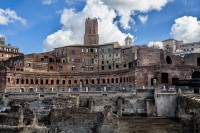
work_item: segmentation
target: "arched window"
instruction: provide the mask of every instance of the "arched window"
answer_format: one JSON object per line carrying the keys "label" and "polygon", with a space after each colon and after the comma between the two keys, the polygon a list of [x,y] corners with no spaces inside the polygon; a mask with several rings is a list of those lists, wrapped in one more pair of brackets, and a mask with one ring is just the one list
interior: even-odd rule
{"label": "arched window", "polygon": [[51,84],[54,84],[54,80],[51,80]]}
{"label": "arched window", "polygon": [[114,79],[113,77],[111,82],[114,83]]}
{"label": "arched window", "polygon": [[40,84],[43,84],[43,79],[41,79],[40,82]]}
{"label": "arched window", "polygon": [[68,80],[68,84],[71,84],[71,80]]}
{"label": "arched window", "polygon": [[93,78],[92,80],[92,84],[96,83],[95,82]]}
{"label": "arched window", "polygon": [[26,84],[29,84],[29,80],[27,78],[26,80]]}
{"label": "arched window", "polygon": [[24,79],[21,79],[21,84],[24,84]]}
{"label": "arched window", "polygon": [[31,80],[31,84],[34,84],[34,82],[32,78]]}
{"label": "arched window", "polygon": [[168,64],[172,64],[172,60],[170,56],[168,56],[166,57],[166,61]]}
{"label": "arched window", "polygon": [[74,83],[77,84],[77,80],[74,80]]}
{"label": "arched window", "polygon": [[59,79],[57,79],[56,84],[59,84]]}
{"label": "arched window", "polygon": [[38,79],[36,79],[35,82],[35,84],[38,84]]}

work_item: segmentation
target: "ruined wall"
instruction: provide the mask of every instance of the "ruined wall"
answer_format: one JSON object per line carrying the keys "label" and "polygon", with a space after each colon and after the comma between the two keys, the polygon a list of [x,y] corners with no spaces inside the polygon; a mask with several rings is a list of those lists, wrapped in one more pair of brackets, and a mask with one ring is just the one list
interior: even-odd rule
{"label": "ruined wall", "polygon": [[178,96],[177,94],[169,93],[159,93],[161,94],[157,94],[155,97],[156,103],[157,116],[162,117],[174,117],[176,116],[177,104],[177,96]]}
{"label": "ruined wall", "polygon": [[183,131],[189,133],[199,133],[200,131],[200,105],[199,96],[197,95],[190,96],[182,95],[178,97],[178,102],[177,117],[179,117],[183,126]]}

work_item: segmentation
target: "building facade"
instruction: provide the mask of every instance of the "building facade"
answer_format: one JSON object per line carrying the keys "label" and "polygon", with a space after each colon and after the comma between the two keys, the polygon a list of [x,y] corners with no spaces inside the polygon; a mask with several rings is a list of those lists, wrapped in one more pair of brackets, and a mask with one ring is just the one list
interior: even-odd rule
{"label": "building facade", "polygon": [[4,61],[10,59],[8,58],[17,56],[22,55],[20,52],[19,48],[9,45],[11,44],[6,44],[5,42],[5,38],[4,37],[0,37],[0,61]]}
{"label": "building facade", "polygon": [[118,42],[113,42],[99,45],[98,28],[98,23],[97,19],[91,19],[87,18],[86,23],[84,41],[83,45],[79,44],[56,48],[52,51],[43,53],[24,55],[11,58],[3,63],[0,68],[0,84],[2,92],[60,92],[82,91],[84,92],[93,91],[132,91],[139,88],[151,88],[167,86],[174,86],[175,81],[179,79],[186,79],[199,78],[200,68],[200,55],[198,54],[182,57],[174,55],[170,52],[165,50],[152,48],[141,46],[120,46]]}

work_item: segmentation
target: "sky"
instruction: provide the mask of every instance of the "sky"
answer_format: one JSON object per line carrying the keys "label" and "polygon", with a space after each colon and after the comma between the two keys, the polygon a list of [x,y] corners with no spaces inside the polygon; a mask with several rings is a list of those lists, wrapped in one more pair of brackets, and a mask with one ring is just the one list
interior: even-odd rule
{"label": "sky", "polygon": [[6,37],[6,43],[20,48],[21,52],[25,54],[36,53],[40,53],[53,50],[54,48],[64,46],[76,44],[83,44],[84,24],[87,17],[93,18],[95,17],[98,19],[99,27],[100,44],[119,41],[120,45],[124,45],[124,38],[128,35],[133,39],[133,45],[147,45],[156,43],[160,44],[162,40],[172,38],[186,42],[191,42],[200,41],[200,0],[0,0],[0,36]]}

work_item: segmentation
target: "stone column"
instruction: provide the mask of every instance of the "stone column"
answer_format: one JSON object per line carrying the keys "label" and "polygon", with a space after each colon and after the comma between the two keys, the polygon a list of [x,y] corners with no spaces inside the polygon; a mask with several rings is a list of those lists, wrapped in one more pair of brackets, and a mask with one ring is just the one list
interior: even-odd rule
{"label": "stone column", "polygon": [[106,87],[104,87],[104,92],[106,92]]}
{"label": "stone column", "polygon": [[122,98],[118,98],[117,101],[117,113],[118,117],[121,117],[122,115]]}
{"label": "stone column", "polygon": [[88,107],[91,113],[92,111],[93,113],[93,101],[94,103],[93,98],[91,95],[88,100]]}

